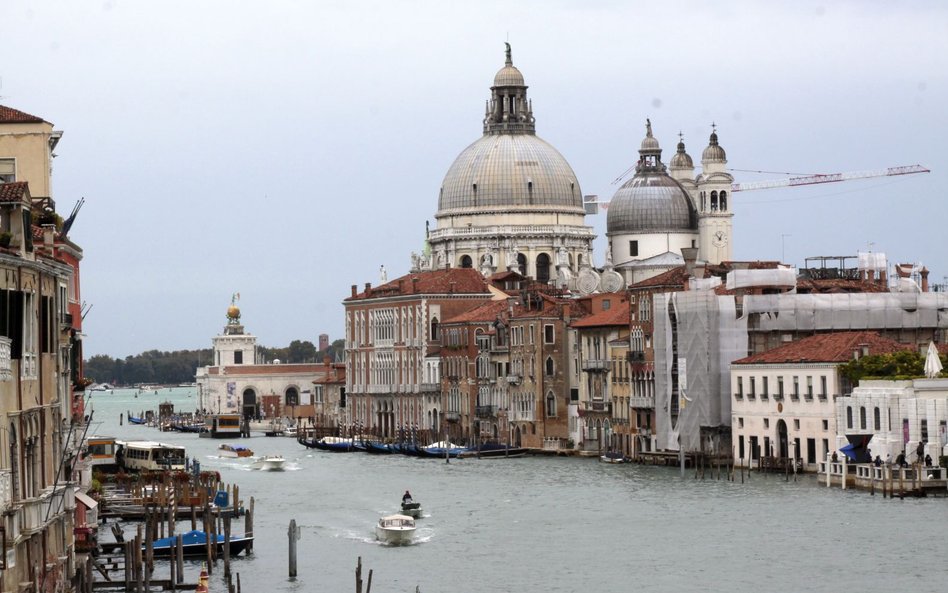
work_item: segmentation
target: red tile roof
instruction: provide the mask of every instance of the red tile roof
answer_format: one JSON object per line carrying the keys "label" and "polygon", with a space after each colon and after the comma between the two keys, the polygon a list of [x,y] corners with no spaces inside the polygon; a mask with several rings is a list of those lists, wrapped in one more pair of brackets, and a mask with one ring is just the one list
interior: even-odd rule
{"label": "red tile roof", "polygon": [[418,294],[484,294],[489,293],[488,284],[478,270],[470,268],[450,268],[438,270],[411,273],[376,287],[372,287],[356,295],[345,299],[345,302],[368,299]]}
{"label": "red tile roof", "polygon": [[593,314],[571,323],[571,327],[580,328],[584,328],[614,326],[630,326],[630,312],[629,303],[623,300],[617,303],[614,303],[610,309]]}
{"label": "red tile roof", "polygon": [[877,281],[842,279],[798,279],[797,284],[797,292],[801,294],[812,293],[875,293],[888,292],[888,287],[883,283]]}
{"label": "red tile roof", "polygon": [[459,323],[477,323],[475,322],[489,323],[495,321],[499,315],[508,308],[508,304],[506,300],[498,300],[489,302],[451,318],[443,321],[441,325]]}
{"label": "red tile roof", "polygon": [[43,123],[45,120],[36,116],[8,107],[0,105],[0,123]]}
{"label": "red tile roof", "polygon": [[689,276],[686,272],[686,267],[683,265],[671,269],[658,275],[641,281],[630,286],[631,290],[646,288],[650,288],[670,286],[682,289],[686,285]]}
{"label": "red tile roof", "polygon": [[0,202],[7,203],[18,202],[24,200],[24,194],[28,189],[28,182],[24,181],[19,182],[13,182],[0,184]]}
{"label": "red tile roof", "polygon": [[837,332],[815,335],[760,353],[734,361],[733,364],[778,364],[832,362],[843,363],[853,359],[855,351],[861,350],[864,345],[868,347],[869,355],[892,353],[905,350],[916,350],[914,345],[901,343],[871,331]]}

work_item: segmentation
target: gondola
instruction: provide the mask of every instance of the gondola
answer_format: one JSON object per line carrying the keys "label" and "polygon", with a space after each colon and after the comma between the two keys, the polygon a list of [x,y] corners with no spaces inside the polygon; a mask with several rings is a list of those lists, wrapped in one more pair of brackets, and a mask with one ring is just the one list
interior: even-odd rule
{"label": "gondola", "polygon": [[[193,530],[181,534],[182,538],[183,556],[188,557],[206,556],[208,539],[205,531]],[[169,537],[153,541],[153,552],[155,557],[170,557],[175,550],[176,542],[176,537]],[[237,556],[253,542],[253,536],[245,536],[235,537],[230,538],[230,556]],[[217,539],[217,556],[221,558],[223,554],[226,536],[218,534]]]}

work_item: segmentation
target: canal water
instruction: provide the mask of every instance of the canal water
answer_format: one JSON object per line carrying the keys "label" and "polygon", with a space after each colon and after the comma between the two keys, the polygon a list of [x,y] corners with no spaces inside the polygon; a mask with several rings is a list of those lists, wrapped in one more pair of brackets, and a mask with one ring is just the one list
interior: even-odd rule
{"label": "canal water", "polygon": [[[217,459],[219,441],[140,426],[119,425],[119,414],[159,408],[158,403],[171,400],[179,411],[194,411],[197,396],[189,389],[165,389],[138,394],[134,390],[94,393],[91,400],[94,411],[92,432],[124,439],[159,440],[182,445],[208,469],[220,471],[225,481],[239,484],[241,499],[256,498],[254,553],[233,562],[244,592],[354,591],[354,570],[361,555],[364,580],[372,569],[374,592],[460,593],[522,591],[529,592],[710,591],[733,592],[787,591],[944,591],[948,577],[948,499],[890,500],[860,492],[827,489],[809,475],[787,482],[783,476],[751,475],[745,482],[695,478],[690,470],[683,479],[677,469],[599,463],[592,459],[541,457],[487,460],[435,460],[359,453],[337,454],[308,450],[289,438],[254,437],[242,441],[257,454],[282,454],[288,461],[288,472],[251,471],[249,461]],[[379,517],[396,511],[406,488],[424,508],[415,545],[391,548],[374,541],[374,526]],[[300,525],[298,578],[288,579],[288,527],[291,518]],[[212,590],[224,591],[221,563],[211,580]],[[192,563],[188,580],[195,581],[199,563]],[[167,564],[156,567],[159,578],[166,578]],[[235,523],[234,533],[242,532],[243,521]]]}

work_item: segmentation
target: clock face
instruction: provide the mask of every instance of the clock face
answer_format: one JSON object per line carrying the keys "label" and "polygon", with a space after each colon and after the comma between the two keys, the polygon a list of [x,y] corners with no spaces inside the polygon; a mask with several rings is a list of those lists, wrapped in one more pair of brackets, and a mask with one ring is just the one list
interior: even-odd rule
{"label": "clock face", "polygon": [[713,234],[712,239],[712,244],[716,246],[721,247],[727,244],[728,238],[726,232],[722,230],[718,230]]}

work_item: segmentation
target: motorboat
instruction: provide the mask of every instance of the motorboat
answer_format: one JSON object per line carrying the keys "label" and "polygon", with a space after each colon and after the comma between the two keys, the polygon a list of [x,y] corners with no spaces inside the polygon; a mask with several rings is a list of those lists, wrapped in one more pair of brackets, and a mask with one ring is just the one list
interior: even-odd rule
{"label": "motorboat", "polygon": [[247,447],[242,445],[226,444],[221,444],[218,449],[218,456],[224,458],[236,458],[253,457],[253,451]]}
{"label": "motorboat", "polygon": [[393,515],[381,517],[376,527],[376,536],[379,541],[389,544],[394,545],[408,544],[412,542],[416,528],[415,521],[413,517],[401,514]]}
{"label": "motorboat", "polygon": [[260,458],[254,462],[253,467],[263,471],[284,471],[285,460],[282,455],[268,455]]}
{"label": "motorboat", "polygon": [[625,463],[626,460],[625,457],[621,451],[609,451],[600,456],[600,461],[606,463]]}
{"label": "motorboat", "polygon": [[[198,530],[193,530],[181,534],[183,553],[184,557],[198,557],[207,555],[208,538],[206,532]],[[154,557],[169,557],[175,552],[177,536],[155,540],[152,545]],[[237,537],[231,536],[229,550],[231,556],[239,555],[243,551],[253,542],[253,536],[241,536]],[[219,533],[216,538],[217,556],[222,557],[225,543],[225,536]]]}
{"label": "motorboat", "polygon": [[403,500],[401,504],[402,514],[409,516],[416,519],[422,517],[422,510],[419,502],[415,502],[410,499],[406,499],[408,500]]}

